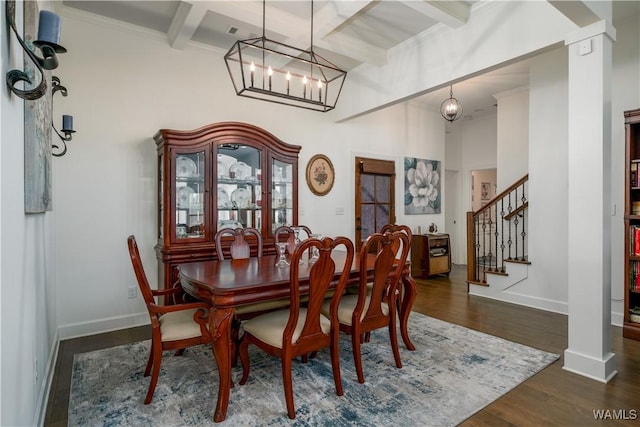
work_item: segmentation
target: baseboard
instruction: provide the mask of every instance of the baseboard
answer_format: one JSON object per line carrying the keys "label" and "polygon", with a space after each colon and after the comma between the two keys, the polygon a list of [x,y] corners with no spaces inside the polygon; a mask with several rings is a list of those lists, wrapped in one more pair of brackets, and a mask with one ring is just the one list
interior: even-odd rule
{"label": "baseboard", "polygon": [[150,319],[147,312],[113,317],[66,325],[59,326],[58,333],[60,340],[64,340],[118,330],[134,327],[146,325],[150,323]]}
{"label": "baseboard", "polygon": [[607,383],[617,374],[615,357],[615,353],[609,353],[602,359],[579,353],[566,349],[564,353],[564,364],[563,369],[570,372],[584,376],[603,383]]}
{"label": "baseboard", "polygon": [[39,426],[44,426],[49,397],[55,372],[55,365],[56,367],[60,341],[57,331],[54,335],[52,346],[51,345],[52,350],[49,356],[44,374],[45,381],[43,381],[36,405],[36,410],[34,416],[34,425]]}
{"label": "baseboard", "polygon": [[516,304],[542,310],[567,315],[568,313],[568,304],[565,302],[546,299],[508,292],[501,292],[496,295],[489,295],[479,292],[475,292],[470,289],[469,293],[470,295],[479,296],[500,301]]}
{"label": "baseboard", "polygon": [[622,313],[617,313],[612,311],[611,316],[611,324],[615,326],[622,327],[623,323],[624,317]]}

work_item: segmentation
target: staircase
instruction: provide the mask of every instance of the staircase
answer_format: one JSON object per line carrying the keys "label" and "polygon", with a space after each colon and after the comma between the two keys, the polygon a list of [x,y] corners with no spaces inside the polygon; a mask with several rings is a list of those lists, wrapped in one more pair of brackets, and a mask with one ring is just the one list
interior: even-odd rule
{"label": "staircase", "polygon": [[477,212],[467,212],[467,281],[469,294],[502,299],[499,295],[518,285],[527,279],[530,262],[527,257],[528,175],[525,175],[491,200]]}

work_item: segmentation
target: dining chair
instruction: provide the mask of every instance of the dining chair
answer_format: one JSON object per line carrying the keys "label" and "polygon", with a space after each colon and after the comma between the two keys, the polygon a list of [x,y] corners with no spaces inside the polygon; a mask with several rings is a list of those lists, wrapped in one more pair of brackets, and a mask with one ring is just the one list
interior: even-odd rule
{"label": "dining chair", "polygon": [[[253,236],[256,241],[257,248],[255,252],[258,257],[263,256],[262,236],[258,229],[248,227],[244,228],[225,228],[218,231],[215,236],[217,257],[221,260],[227,259],[224,257],[223,236],[230,234],[235,238],[231,242],[228,249],[231,259],[246,259],[251,257],[250,244],[245,240],[246,236]],[[268,301],[257,303],[252,303],[236,307],[235,315],[240,321],[251,317],[255,314],[288,306],[290,301],[287,297],[279,300]]]}
{"label": "dining chair", "polygon": [[182,354],[183,350],[189,347],[212,342],[207,326],[209,311],[209,306],[201,302],[165,305],[158,305],[155,298],[161,296],[168,297],[181,295],[182,289],[178,284],[170,289],[159,290],[151,289],[143,267],[137,243],[134,236],[130,235],[127,239],[129,254],[139,287],[144,300],[151,320],[152,336],[151,348],[147,364],[144,373],[145,378],[151,374],[151,379],[144,403],[150,404],[157,384],[161,365],[162,355],[163,350],[176,350],[176,355]]}
{"label": "dining chair", "polygon": [[[284,390],[288,416],[294,420],[295,414],[292,380],[292,359],[297,356],[304,358],[310,353],[329,347],[336,393],[340,397],[343,393],[343,389],[340,372],[338,343],[339,335],[337,312],[340,296],[349,276],[354,256],[354,248],[352,243],[347,237],[337,237],[333,239],[326,237],[322,240],[315,238],[304,240],[294,251],[290,266],[290,309],[260,315],[244,323],[245,333],[241,341],[239,351],[243,372],[240,385],[246,384],[250,370],[250,364],[248,350],[250,344],[254,344],[266,353],[281,358]],[[302,269],[309,278],[309,291],[307,303],[302,306],[300,296],[300,275]],[[334,282],[335,271],[341,271],[334,295],[328,304],[330,308],[325,316],[321,313],[326,294]],[[344,264],[336,266],[331,254],[334,249],[343,245],[347,255]],[[299,261],[305,252],[316,247],[319,253],[318,259],[315,263],[300,264]]]}
{"label": "dining chair", "polygon": [[[384,225],[379,232],[383,234],[389,232],[401,231],[408,235],[409,247],[410,248],[412,237],[412,232],[409,226],[400,224],[393,224],[389,223]],[[347,287],[347,293],[352,294],[358,294],[358,285],[357,285]],[[372,285],[371,281],[368,284],[369,292],[370,292]],[[400,294],[397,302],[399,306],[401,300],[401,296]],[[398,292],[401,292],[401,289],[398,289]],[[399,253],[396,249],[396,253]]]}
{"label": "dining chair", "polygon": [[251,235],[256,242],[256,253],[258,257],[261,257],[263,253],[262,237],[260,231],[255,228],[247,227],[243,228],[239,227],[237,228],[225,228],[221,229],[216,233],[215,238],[216,252],[219,260],[224,260],[223,240],[223,236],[230,235],[234,237],[228,248],[231,259],[245,259],[251,257],[251,247],[246,237]]}
{"label": "dining chair", "polygon": [[[228,249],[231,259],[246,259],[251,257],[251,249],[249,244],[246,240],[246,236],[252,236],[256,241],[257,249],[254,251],[259,258],[263,255],[263,246],[261,233],[257,229],[249,227],[243,228],[224,228],[218,231],[215,236],[216,249],[217,255],[219,260],[224,260],[223,237],[230,234],[234,237],[230,244]],[[263,313],[288,307],[289,303],[288,297],[274,300],[247,304],[236,307],[234,317],[231,328],[231,340],[233,347],[233,363],[236,364],[237,358],[236,348],[239,341],[241,322]]]}
{"label": "dining chair", "polygon": [[[280,242],[287,241],[287,250],[289,254],[293,254],[296,246],[296,228],[298,231],[298,236],[301,241],[307,238],[310,238],[312,234],[311,230],[308,226],[304,225],[297,226],[279,226],[274,232],[274,241],[276,245],[276,253],[278,253],[278,249],[277,244]],[[301,231],[306,235],[300,236],[300,231]]]}
{"label": "dining chair", "polygon": [[[359,291],[357,295],[347,294],[341,298],[338,310],[338,318],[340,331],[351,335],[351,339],[355,366],[359,383],[364,383],[364,379],[361,356],[361,345],[368,333],[387,326],[395,362],[397,369],[402,367],[397,341],[396,320],[397,311],[396,304],[398,284],[402,273],[402,267],[406,262],[409,246],[408,237],[404,231],[398,231],[391,233],[375,233],[369,236],[360,249],[360,266]],[[373,248],[377,248],[372,282],[367,276],[367,258]],[[331,307],[325,303],[323,307],[323,314],[328,313]]]}

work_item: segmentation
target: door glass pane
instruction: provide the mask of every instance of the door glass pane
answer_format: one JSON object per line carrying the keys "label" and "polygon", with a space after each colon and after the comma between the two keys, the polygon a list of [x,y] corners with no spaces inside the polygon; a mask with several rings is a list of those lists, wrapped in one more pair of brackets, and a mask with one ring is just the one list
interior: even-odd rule
{"label": "door glass pane", "polygon": [[383,226],[390,223],[390,204],[376,204],[376,218],[375,231],[380,232]]}
{"label": "door glass pane", "polygon": [[203,202],[205,187],[205,176],[204,171],[205,155],[204,151],[193,153],[177,153],[175,157],[176,186],[176,213],[175,217],[176,223],[176,239],[198,238],[204,236],[204,230],[205,206]]}
{"label": "door glass pane", "polygon": [[375,226],[375,204],[361,204],[361,239],[364,243],[368,236],[376,231]]}
{"label": "door glass pane", "polygon": [[253,147],[240,144],[222,144],[217,147],[216,178],[216,192],[217,229],[226,228],[249,227],[261,228],[261,195],[262,181],[261,160],[261,151]]}
{"label": "door glass pane", "polygon": [[361,200],[363,203],[368,202],[374,202],[374,191],[375,175],[369,175],[361,174]]}
{"label": "door glass pane", "polygon": [[376,202],[381,203],[389,203],[390,199],[390,176],[375,176],[375,186]]}

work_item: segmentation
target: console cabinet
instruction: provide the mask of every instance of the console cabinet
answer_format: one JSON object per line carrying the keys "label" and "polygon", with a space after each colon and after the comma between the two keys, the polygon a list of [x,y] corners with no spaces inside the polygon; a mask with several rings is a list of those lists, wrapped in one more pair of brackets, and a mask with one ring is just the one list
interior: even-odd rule
{"label": "console cabinet", "polygon": [[625,213],[624,217],[625,235],[624,265],[625,269],[623,337],[640,340],[640,109],[625,112],[625,142],[626,148],[625,177]]}
{"label": "console cabinet", "polygon": [[178,280],[176,267],[179,263],[216,259],[215,234],[220,228],[255,227],[262,233],[264,253],[274,252],[273,231],[280,225],[297,225],[298,209],[298,155],[301,147],[285,143],[265,130],[249,124],[237,122],[220,122],[191,131],[161,129],[154,136],[158,158],[158,242],[155,248],[159,266],[159,282],[168,289]]}
{"label": "console cabinet", "polygon": [[451,270],[451,264],[450,241],[448,234],[419,234],[412,236],[411,249],[411,260],[412,276],[419,278],[427,278],[434,275],[441,274],[449,274]]}

